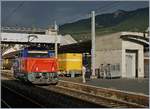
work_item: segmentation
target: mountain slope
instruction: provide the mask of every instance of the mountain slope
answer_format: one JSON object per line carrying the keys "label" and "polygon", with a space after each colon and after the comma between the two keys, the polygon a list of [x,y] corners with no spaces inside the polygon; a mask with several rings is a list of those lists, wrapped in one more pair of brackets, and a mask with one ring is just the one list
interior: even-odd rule
{"label": "mountain slope", "polygon": [[[116,12],[107,14],[97,15],[96,18],[96,36],[101,36],[99,35],[105,34],[117,32],[122,31],[136,31],[141,32],[145,31],[148,27],[149,23],[149,8],[141,8],[143,9],[138,9],[134,11],[129,11],[117,10]],[[90,39],[91,21],[91,19],[84,19],[76,22],[65,24],[61,26],[60,27],[60,33],[63,34],[68,34],[68,33],[72,35],[76,40]]]}

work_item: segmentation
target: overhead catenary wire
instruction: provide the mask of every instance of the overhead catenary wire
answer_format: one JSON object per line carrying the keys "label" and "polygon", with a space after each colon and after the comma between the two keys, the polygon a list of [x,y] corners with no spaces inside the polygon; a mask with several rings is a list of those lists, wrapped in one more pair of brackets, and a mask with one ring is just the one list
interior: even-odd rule
{"label": "overhead catenary wire", "polygon": [[114,8],[114,4],[115,6],[118,2],[119,4],[119,1],[115,1],[112,3],[110,3],[103,6],[94,10],[96,14],[97,13],[99,12],[97,11],[107,11],[105,10],[110,9],[112,8],[109,8],[113,6]]}
{"label": "overhead catenary wire", "polygon": [[15,13],[20,9],[18,8],[20,8],[24,5],[24,1],[22,2],[14,9],[12,11],[7,17],[6,15],[6,19],[5,22],[7,23],[9,20],[14,14]]}
{"label": "overhead catenary wire", "polygon": [[[117,4],[119,1],[113,1],[115,2],[108,3],[105,5],[103,5],[103,6],[96,9],[93,9],[90,11],[94,10],[96,13],[97,16],[97,13],[99,14],[101,13],[99,13],[98,12],[101,11],[105,11],[112,8],[109,8]],[[6,18],[5,22],[9,21],[9,20],[20,8],[24,5],[24,1],[22,2],[14,9],[12,11]],[[83,15],[79,14],[77,16],[77,20],[74,20],[75,22],[79,20],[80,20],[80,18],[84,19],[92,17],[90,15],[90,13],[87,13]],[[84,32],[82,33],[86,33],[88,32]],[[84,18],[84,16],[85,16],[85,17]],[[75,17],[75,19],[76,19],[76,18]],[[71,22],[70,21],[70,23],[71,23]]]}
{"label": "overhead catenary wire", "polygon": [[90,18],[91,16],[91,11],[95,11],[96,16],[98,14],[100,14],[99,11],[108,11],[106,10],[111,9],[111,7],[119,3],[119,1],[114,1],[113,3],[109,3],[105,5],[103,5],[103,6],[96,9],[92,9],[88,11],[90,12],[83,15],[84,14],[80,15],[82,14],[75,15],[77,16],[77,19],[73,21],[75,21],[75,22],[81,19],[78,18]]}
{"label": "overhead catenary wire", "polygon": [[[114,1],[112,4],[112,2],[103,6],[93,10],[95,11],[95,12],[99,14],[95,14],[98,15],[101,13],[98,13],[99,11],[108,11],[106,10],[111,9],[116,5],[118,5],[119,1]],[[87,13],[83,15],[76,15],[80,18],[89,19],[90,20],[89,18],[91,17],[91,13]],[[83,34],[81,35],[86,34],[90,33],[88,32],[90,31],[84,31],[82,32],[74,32],[74,34],[78,35],[79,34]],[[74,21],[76,22],[79,20]],[[84,15],[85,17],[86,18],[83,17]],[[92,9],[91,11],[93,11]],[[88,17],[87,18],[87,16],[88,16]],[[82,19],[80,19],[80,20],[81,20]]]}

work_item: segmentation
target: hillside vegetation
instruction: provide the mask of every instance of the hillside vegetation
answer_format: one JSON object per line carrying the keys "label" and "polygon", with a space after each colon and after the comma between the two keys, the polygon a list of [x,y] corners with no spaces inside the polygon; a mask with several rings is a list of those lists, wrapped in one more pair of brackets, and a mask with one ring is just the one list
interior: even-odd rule
{"label": "hillside vegetation", "polygon": [[[149,24],[149,8],[141,8],[143,9],[138,9],[133,11],[129,11],[117,10],[117,11],[113,13],[97,15],[96,18],[96,36],[100,36],[105,34],[117,32],[124,31],[131,31],[142,32],[146,30],[148,28]],[[65,24],[60,26],[60,33],[63,34],[71,34],[75,39],[79,41],[80,40],[86,40],[90,39],[91,35],[91,19],[89,18],[87,19],[80,20],[72,23]]]}

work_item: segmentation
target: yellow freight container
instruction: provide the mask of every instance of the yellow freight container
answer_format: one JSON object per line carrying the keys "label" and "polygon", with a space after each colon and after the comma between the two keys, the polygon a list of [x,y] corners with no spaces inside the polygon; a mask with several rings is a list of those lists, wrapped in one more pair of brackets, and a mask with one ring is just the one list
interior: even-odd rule
{"label": "yellow freight container", "polygon": [[59,70],[62,71],[68,72],[75,71],[76,73],[76,71],[81,73],[82,67],[82,54],[78,53],[66,53],[62,54],[59,54],[58,56],[59,66]]}

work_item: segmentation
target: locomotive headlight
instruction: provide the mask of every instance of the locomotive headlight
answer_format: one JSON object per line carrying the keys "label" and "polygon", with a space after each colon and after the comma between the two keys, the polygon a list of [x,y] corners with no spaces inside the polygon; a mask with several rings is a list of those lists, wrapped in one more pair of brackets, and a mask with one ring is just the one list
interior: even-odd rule
{"label": "locomotive headlight", "polygon": [[38,67],[36,67],[36,71],[38,71]]}
{"label": "locomotive headlight", "polygon": [[54,67],[52,67],[52,71],[54,71]]}

